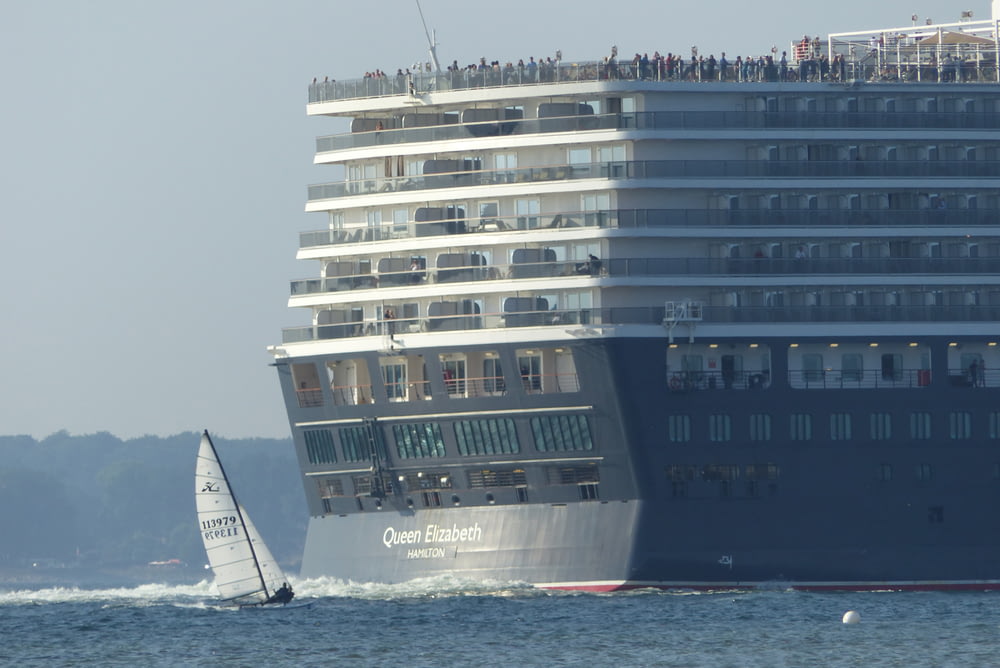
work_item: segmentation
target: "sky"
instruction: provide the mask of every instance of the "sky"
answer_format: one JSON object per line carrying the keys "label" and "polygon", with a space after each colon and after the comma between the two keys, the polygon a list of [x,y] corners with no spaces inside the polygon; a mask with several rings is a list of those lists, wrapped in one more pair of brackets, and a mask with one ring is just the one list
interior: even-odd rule
{"label": "sky", "polygon": [[[290,280],[317,275],[318,264],[295,261],[299,232],[325,227],[323,214],[304,214],[307,184],[331,181],[330,172],[312,164],[315,136],[345,131],[342,120],[306,117],[307,84],[314,78],[354,79],[375,68],[391,73],[427,58],[427,41],[415,0],[383,0],[377,4],[344,0],[35,0],[6,3],[0,31],[0,308],[5,362],[0,378],[0,435],[109,432],[123,438],[205,429],[228,438],[289,436],[289,429],[277,377],[266,348],[281,341],[281,328],[308,324],[308,313],[286,307]],[[757,55],[809,35],[909,25],[911,14],[948,23],[970,9],[978,20],[989,18],[987,0],[962,3],[880,0],[764,4],[730,0],[690,3],[663,0],[620,4],[606,1],[469,3],[465,0],[421,0],[427,26],[437,37],[439,62],[513,61],[562,53],[564,61],[599,60],[616,44],[621,57],[635,52],[688,53],[695,44],[701,54]]]}

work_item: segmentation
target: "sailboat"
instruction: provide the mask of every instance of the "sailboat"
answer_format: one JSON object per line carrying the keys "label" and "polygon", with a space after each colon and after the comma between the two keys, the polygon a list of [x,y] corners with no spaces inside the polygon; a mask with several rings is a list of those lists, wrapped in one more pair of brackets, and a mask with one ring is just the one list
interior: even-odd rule
{"label": "sailboat", "polygon": [[249,607],[288,603],[294,595],[281,570],[243,507],[238,503],[207,430],[202,435],[197,460],[195,475],[195,496],[199,527],[210,565],[214,573],[218,590],[223,601],[243,607]]}

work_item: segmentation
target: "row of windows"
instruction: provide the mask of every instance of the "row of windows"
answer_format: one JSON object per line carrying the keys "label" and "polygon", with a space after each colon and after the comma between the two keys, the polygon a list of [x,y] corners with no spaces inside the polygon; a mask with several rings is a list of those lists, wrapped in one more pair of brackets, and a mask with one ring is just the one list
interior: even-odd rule
{"label": "row of windows", "polygon": [[[927,463],[921,463],[914,466],[915,479],[922,482],[927,482],[931,480],[933,476],[933,468],[931,464]],[[876,479],[882,482],[887,482],[893,480],[893,465],[886,463],[880,463],[876,468]]]}
{"label": "row of windows", "polygon": [[[381,507],[382,494],[408,494],[407,503],[412,508],[415,504],[413,499],[420,499],[425,507],[437,507],[442,505],[441,494],[453,488],[452,473],[445,471],[406,474],[397,481],[388,475],[377,477],[367,475],[351,477],[353,492],[346,493],[342,478],[325,478],[317,481],[319,494],[327,513],[332,512],[331,499],[348,495],[358,497],[358,510],[366,509],[359,497],[376,496],[375,507]],[[469,470],[465,472],[469,489],[498,488],[513,488],[513,500],[518,503],[528,502],[527,481],[525,470],[518,468]],[[546,482],[551,485],[577,486],[581,500],[599,500],[600,473],[596,464],[571,467],[559,466],[545,467]],[[486,494],[485,499],[490,505],[497,502],[493,492]],[[453,493],[450,498],[453,504],[459,505],[462,499]]]}
{"label": "row of windows", "polygon": [[[952,440],[968,440],[974,437],[974,421],[971,413],[962,411],[948,412],[946,421],[947,437]],[[851,413],[833,413],[828,416],[829,440],[846,441],[855,438],[855,416]],[[712,414],[707,416],[706,435],[710,442],[728,442],[733,440],[732,417],[727,414]],[[793,441],[811,441],[814,435],[813,415],[806,413],[789,414],[787,437]],[[746,434],[738,437],[757,442],[772,440],[772,416],[768,414],[753,414],[749,416]],[[888,440],[893,437],[894,416],[889,413],[873,413],[868,415],[868,439],[877,441]],[[675,444],[692,441],[691,415],[668,415],[667,420],[667,440]],[[909,416],[909,438],[915,440],[928,440],[933,437],[931,413],[925,412],[912,412]],[[988,416],[987,434],[990,439],[1000,439],[1000,412],[991,412]]]}
{"label": "row of windows", "polygon": [[[453,426],[458,452],[464,456],[516,454],[522,451],[514,421],[508,417],[456,421]],[[529,422],[535,449],[539,452],[588,451],[594,448],[588,417],[582,415],[533,416]],[[405,459],[446,457],[446,448],[440,424],[435,422],[392,424],[392,433],[398,457]],[[365,462],[371,459],[372,439],[376,437],[366,425],[337,428],[344,462]],[[333,430],[328,429],[303,431],[309,464],[332,464],[338,462]]]}
{"label": "row of windows", "polygon": [[664,468],[668,479],[673,482],[692,481],[699,479],[707,481],[736,480],[742,477],[748,480],[763,480],[776,481],[780,476],[780,469],[774,462],[764,464],[750,464],[742,467],[738,465],[708,464],[700,467],[693,465],[669,465]]}

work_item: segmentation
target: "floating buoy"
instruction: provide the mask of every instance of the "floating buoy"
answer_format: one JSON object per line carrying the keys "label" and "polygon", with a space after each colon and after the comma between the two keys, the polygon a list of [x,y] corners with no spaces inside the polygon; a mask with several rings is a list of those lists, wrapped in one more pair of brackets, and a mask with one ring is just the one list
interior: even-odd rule
{"label": "floating buoy", "polygon": [[845,624],[856,624],[860,622],[861,618],[859,613],[850,609],[849,611],[845,612],[841,621]]}

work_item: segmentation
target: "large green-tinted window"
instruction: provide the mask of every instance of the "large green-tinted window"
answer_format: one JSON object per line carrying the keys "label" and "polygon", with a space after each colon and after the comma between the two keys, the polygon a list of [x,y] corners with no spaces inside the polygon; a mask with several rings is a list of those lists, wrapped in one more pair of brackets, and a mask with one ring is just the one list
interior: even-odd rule
{"label": "large green-tinted window", "polygon": [[407,424],[393,425],[393,432],[395,439],[398,456],[402,458],[445,457],[445,448],[440,428],[437,423],[415,423]]}
{"label": "large green-tinted window", "polygon": [[519,444],[513,420],[506,418],[502,419],[488,419],[466,420],[456,422],[454,426],[459,453],[465,455],[509,454],[520,452]]}
{"label": "large green-tinted window", "polygon": [[554,451],[593,450],[593,445],[587,417],[583,415],[559,415],[557,416],[544,416],[531,418],[530,422],[536,449],[541,452]]}
{"label": "large green-tinted window", "polygon": [[350,462],[366,461],[370,459],[370,451],[366,431],[364,427],[346,427],[339,429],[339,435],[341,443],[343,456],[345,461]]}
{"label": "large green-tinted window", "polygon": [[337,461],[332,432],[326,428],[319,430],[307,430],[303,432],[307,453],[308,461],[312,464],[317,464],[334,463]]}

